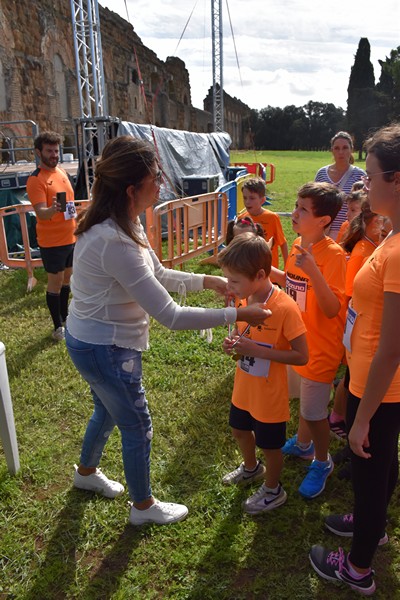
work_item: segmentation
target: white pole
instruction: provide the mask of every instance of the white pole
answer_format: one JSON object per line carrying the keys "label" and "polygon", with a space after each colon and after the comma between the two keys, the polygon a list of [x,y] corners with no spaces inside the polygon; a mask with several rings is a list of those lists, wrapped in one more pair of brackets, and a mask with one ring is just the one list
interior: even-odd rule
{"label": "white pole", "polygon": [[0,437],[2,441],[4,451],[7,465],[10,472],[14,474],[19,470],[20,466],[18,449],[12,405],[5,355],[5,345],[0,341]]}
{"label": "white pole", "polygon": [[224,131],[224,113],[223,90],[223,33],[222,10],[222,0],[211,0],[212,40],[212,56],[213,78],[213,123],[214,131],[219,132]]}

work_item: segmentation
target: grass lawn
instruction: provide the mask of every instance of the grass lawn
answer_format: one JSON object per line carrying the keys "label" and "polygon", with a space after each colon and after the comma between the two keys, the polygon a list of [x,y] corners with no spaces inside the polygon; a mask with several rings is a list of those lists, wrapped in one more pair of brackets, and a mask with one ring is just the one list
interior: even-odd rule
{"label": "grass lawn", "polygon": [[[50,338],[51,324],[45,304],[46,275],[42,269],[35,270],[38,283],[31,294],[26,293],[26,273],[21,271],[0,271],[0,338],[5,345],[22,468],[16,477],[9,476],[0,447],[0,600],[151,600],[155,599],[226,600],[351,600],[355,593],[319,580],[309,565],[308,550],[313,543],[349,548],[349,541],[329,534],[323,527],[324,515],[351,510],[352,503],[351,485],[333,473],[322,496],[307,503],[296,492],[305,472],[306,462],[286,459],[282,482],[288,494],[288,503],[266,515],[251,517],[244,515],[240,506],[251,490],[223,487],[221,477],[241,461],[227,423],[235,362],[221,352],[221,343],[227,329],[217,327],[210,345],[196,332],[170,332],[153,321],[151,328],[151,351],[144,353],[144,380],[153,420],[152,481],[154,494],[160,499],[187,503],[190,511],[187,521],[167,527],[148,526],[138,528],[128,525],[128,494],[112,501],[72,488],[73,464],[79,460],[80,444],[91,409],[90,392],[70,362],[64,343],[55,344]],[[277,181],[269,188],[277,211],[291,210],[297,188],[314,175],[318,167],[329,162],[329,153],[276,153],[257,154],[257,160],[274,162],[277,167]],[[375,561],[377,592],[374,597],[383,600],[400,600],[400,563],[399,490],[395,490],[387,528],[391,543],[377,550]],[[113,431],[101,465],[107,475],[124,483],[119,432]],[[190,295],[188,304],[216,307],[219,301],[209,291]],[[298,401],[293,400],[288,435],[295,433]],[[218,273],[216,266],[202,267],[195,262],[184,267],[199,272]],[[342,447],[340,442],[333,441],[332,452]],[[231,160],[245,160],[242,154],[235,153]],[[293,235],[285,226],[290,242]]]}

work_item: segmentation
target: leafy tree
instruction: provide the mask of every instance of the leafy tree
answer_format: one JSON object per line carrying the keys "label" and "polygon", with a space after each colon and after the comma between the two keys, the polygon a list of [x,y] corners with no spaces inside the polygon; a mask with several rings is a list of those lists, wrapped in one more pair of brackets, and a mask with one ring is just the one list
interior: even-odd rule
{"label": "leafy tree", "polygon": [[378,100],[379,125],[384,125],[394,120],[399,120],[400,116],[400,46],[390,52],[390,57],[386,57],[385,61],[380,60],[378,61],[381,67],[381,73],[379,81],[376,87]]}
{"label": "leafy tree", "polygon": [[350,76],[348,88],[347,117],[348,129],[354,135],[355,148],[358,149],[360,158],[362,158],[362,144],[369,129],[378,125],[377,97],[375,89],[375,80],[373,68],[370,58],[370,45],[367,38],[361,38],[359,44]]}
{"label": "leafy tree", "polygon": [[344,112],[342,108],[337,108],[331,103],[325,103],[310,101],[304,107],[307,119],[309,129],[307,150],[320,149],[328,147],[330,140],[335,133],[343,127],[344,117]]}
{"label": "leafy tree", "polygon": [[309,149],[319,149],[327,147],[330,139],[335,132],[343,127],[344,115],[343,109],[337,108],[331,103],[327,104],[310,101],[307,105],[300,107],[290,105],[283,108],[269,106],[256,112],[252,124],[256,149],[286,150]]}

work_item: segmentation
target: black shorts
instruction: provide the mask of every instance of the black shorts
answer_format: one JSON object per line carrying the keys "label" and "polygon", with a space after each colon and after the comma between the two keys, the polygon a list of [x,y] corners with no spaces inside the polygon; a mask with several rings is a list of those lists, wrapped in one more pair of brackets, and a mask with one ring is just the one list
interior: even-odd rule
{"label": "black shorts", "polygon": [[284,446],[286,439],[286,422],[272,423],[267,423],[261,422],[253,418],[249,412],[238,408],[231,403],[229,420],[229,424],[232,428],[244,431],[253,431],[255,435],[255,441],[258,448],[265,449],[278,449]]}
{"label": "black shorts", "polygon": [[75,244],[70,244],[70,245],[51,247],[40,247],[41,256],[45,270],[49,273],[54,274],[61,272],[68,268],[72,267],[73,259],[73,253]]}

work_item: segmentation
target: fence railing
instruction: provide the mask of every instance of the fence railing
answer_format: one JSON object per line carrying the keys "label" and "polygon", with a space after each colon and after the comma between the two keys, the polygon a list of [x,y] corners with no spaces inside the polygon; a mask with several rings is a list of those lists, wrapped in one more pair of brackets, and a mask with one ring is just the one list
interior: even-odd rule
{"label": "fence railing", "polygon": [[[182,264],[186,261],[207,252],[217,255],[219,246],[225,241],[228,211],[228,198],[225,192],[213,192],[207,194],[168,201],[156,207],[153,213],[153,221],[154,235],[151,236],[154,241],[154,250],[165,267],[172,267]],[[166,245],[162,243],[163,237],[167,239]]]}
{"label": "fence railing", "polygon": [[[216,191],[211,193],[168,201],[154,208],[146,210],[147,235],[151,244],[162,263],[167,267],[174,267],[202,254],[208,253],[215,258],[220,247],[225,241],[228,220],[234,217],[242,208],[242,185],[250,175],[246,175],[226,184]],[[31,204],[21,204],[0,208],[0,261],[10,268],[24,268],[28,275],[27,291],[31,291],[36,283],[34,268],[42,266],[42,259],[33,257],[29,241],[27,214],[33,211]],[[24,250],[18,256],[14,251],[10,256],[7,245],[5,219],[15,214],[19,217]],[[78,199],[75,203],[78,213],[91,201]],[[280,217],[289,217],[292,213],[280,212]]]}
{"label": "fence railing", "polygon": [[[22,268],[27,271],[28,277],[27,291],[31,291],[38,281],[34,276],[34,268],[39,267],[43,265],[41,258],[36,258],[32,257],[32,250],[30,246],[27,219],[27,213],[31,213],[33,209],[31,204],[21,204],[0,208],[0,261],[5,265],[12,268]],[[19,256],[13,252],[11,257],[8,248],[6,234],[5,219],[9,218],[15,214],[19,217],[23,246],[24,249]],[[74,202],[78,213],[86,206],[89,200],[82,200]]]}

